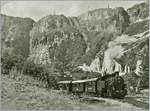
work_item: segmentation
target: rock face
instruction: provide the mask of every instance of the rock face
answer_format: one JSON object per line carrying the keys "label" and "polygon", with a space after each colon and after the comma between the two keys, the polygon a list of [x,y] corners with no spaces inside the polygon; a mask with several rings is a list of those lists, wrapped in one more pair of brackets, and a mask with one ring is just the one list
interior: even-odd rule
{"label": "rock face", "polygon": [[[110,9],[112,8],[97,9],[92,11],[90,11],[79,16],[78,18],[81,25],[80,26],[80,30],[86,35],[87,41],[87,50],[83,57],[79,60],[81,64],[82,63],[87,63],[85,64],[90,65],[93,60],[94,60],[96,55],[99,53],[100,59],[103,59],[104,55],[104,51],[107,49],[109,41],[113,40],[115,38],[123,32],[125,31],[125,30],[129,25],[129,16],[127,12],[121,7],[117,7],[119,8]],[[101,65],[102,67],[102,63],[101,61]]]}
{"label": "rock face", "polygon": [[32,19],[28,18],[11,17],[9,16],[1,15],[1,21],[2,19],[1,28],[2,36],[1,34],[2,40],[1,38],[2,42],[2,56],[5,53],[12,53],[19,54],[25,57],[26,58],[28,57],[29,53],[30,39],[29,32],[31,29],[33,25],[34,21]]}
{"label": "rock face", "polygon": [[139,59],[143,58],[141,63],[145,63],[144,66],[148,67],[147,62],[143,62],[148,60],[148,40],[149,32],[148,17],[149,13],[148,8],[148,3],[146,2],[134,6],[126,10],[124,8],[120,7],[112,9],[113,8],[106,8],[89,11],[77,17],[66,17],[63,15],[49,15],[41,19],[35,23],[32,19],[28,18],[8,17],[10,16],[1,15],[2,21],[1,27],[2,33],[2,53],[8,52],[20,54],[29,59],[33,61],[38,64],[45,64],[54,65],[62,71],[66,71],[64,69],[70,70],[74,66],[79,66],[82,68],[86,68],[90,71],[98,72],[105,71],[109,73],[116,71],[130,72],[129,70],[133,71],[136,67],[136,63]]}
{"label": "rock face", "polygon": [[[136,67],[136,62],[140,59],[142,58],[142,62],[148,60],[148,45],[149,27],[148,23],[149,24],[148,20],[144,20],[134,23],[130,24],[121,36],[117,36],[116,38],[109,42],[108,49],[105,51],[104,56],[103,68],[109,73],[113,72],[114,71],[115,63],[116,62],[117,62],[123,66],[121,67],[125,67],[127,64],[129,68],[127,68],[132,70],[130,71],[134,71]],[[145,68],[147,67],[148,69],[148,62],[144,62],[144,64],[143,64]],[[124,71],[127,72],[131,72],[129,71]]]}
{"label": "rock face", "polygon": [[78,68],[84,70],[82,71],[94,72],[101,73],[101,68],[100,59],[98,57],[94,59],[90,65],[91,66],[89,66],[85,64],[81,65],[83,66],[78,66]]}
{"label": "rock face", "polygon": [[[148,62],[145,62],[149,60],[148,58],[148,54],[149,38],[149,6],[148,2],[146,2],[144,3],[138,4],[132,7],[127,10],[130,16],[132,22],[128,28],[126,30],[124,34],[128,35],[131,38],[129,39],[134,39],[132,38],[136,39],[131,41],[133,42],[128,42],[123,56],[120,59],[124,60],[121,62],[127,64],[131,67],[131,69],[133,72],[136,68],[137,61],[142,60],[142,66],[145,67],[145,72],[148,68]],[[137,22],[133,22],[132,20],[136,21]]]}
{"label": "rock face", "polygon": [[2,56],[5,53],[12,53],[19,54],[25,57],[26,58],[27,58],[29,54],[29,50],[30,42],[29,44],[30,39],[29,32],[33,26],[34,21],[32,19],[28,18],[11,17],[10,16],[0,15],[2,21],[1,24],[1,28],[2,36],[1,34],[2,46],[1,44],[2,48]]}
{"label": "rock face", "polygon": [[144,19],[148,18],[149,14],[149,6],[148,2],[146,2],[139,4],[135,5],[127,10],[127,11],[130,16],[130,21],[133,23],[138,20],[143,19]]}
{"label": "rock face", "polygon": [[[43,18],[36,23],[34,25],[30,33],[31,38],[30,43],[30,55],[29,59],[33,60],[36,64],[51,64],[56,63],[58,68],[62,69],[66,68],[68,69],[74,65],[87,69],[91,71],[96,70],[96,72],[106,71],[109,73],[116,71],[125,72],[129,72],[134,69],[130,62],[135,58],[136,58],[134,66],[136,66],[136,61],[138,60],[132,52],[134,50],[138,52],[146,51],[143,53],[147,55],[147,48],[146,50],[148,37],[149,32],[146,31],[149,29],[148,22],[148,3],[143,3],[134,6],[130,8],[126,11],[121,7],[116,8],[112,9],[110,8],[98,9],[91,11],[85,13],[77,17],[66,17],[62,15],[50,15]],[[97,61],[96,57],[99,57],[100,63],[94,61]],[[97,63],[99,64],[99,69],[94,69],[98,67]]]}
{"label": "rock face", "polygon": [[31,43],[30,50],[30,57],[28,57],[36,63],[43,64],[44,64],[56,62],[60,64],[62,66],[76,62],[78,58],[79,58],[85,53],[86,49],[86,44],[83,36],[76,27],[77,25],[78,27],[78,22],[76,18],[68,18],[62,15],[51,15],[46,17],[45,17],[37,22],[32,29],[30,33],[31,38],[30,45]]}
{"label": "rock face", "polygon": [[109,8],[98,9],[91,11],[90,11],[86,13],[85,13],[78,17],[83,28],[84,28],[89,31],[105,31],[121,33],[126,29],[127,26],[128,28],[129,22],[129,18],[128,13],[123,9],[125,8],[119,7],[113,9]]}
{"label": "rock face", "polygon": [[[111,73],[115,71],[118,66],[121,67],[119,71],[119,72],[130,73],[130,71],[135,71],[136,73],[136,62],[140,59],[142,58],[143,67],[145,67],[145,70],[149,69],[148,68],[148,62],[143,62],[144,61],[148,60],[148,48],[149,24],[149,20],[145,19],[148,17],[148,5],[147,3],[143,3],[134,6],[127,10],[130,16],[131,22],[127,28],[124,31],[121,36],[118,36],[109,42],[108,47],[104,53],[104,58],[102,70],[108,72],[106,73]],[[133,12],[139,10],[139,15],[133,17]],[[140,14],[144,13],[143,14],[143,15]],[[145,72],[142,73],[146,73],[146,71]],[[137,22],[132,22],[135,21]],[[141,20],[142,19],[144,20]]]}
{"label": "rock face", "polygon": [[137,60],[137,62],[135,72],[137,76],[141,76],[141,75],[143,72],[142,64],[142,60]]}

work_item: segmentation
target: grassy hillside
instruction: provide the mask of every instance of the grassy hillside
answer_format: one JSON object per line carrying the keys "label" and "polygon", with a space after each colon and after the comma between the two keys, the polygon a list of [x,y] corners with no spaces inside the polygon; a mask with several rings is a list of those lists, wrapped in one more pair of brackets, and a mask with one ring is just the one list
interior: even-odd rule
{"label": "grassy hillside", "polygon": [[[119,110],[122,108],[139,109],[127,103],[123,103],[118,101],[118,100],[107,99],[101,98],[99,96],[99,100],[87,99],[87,96],[83,95],[82,94],[81,97],[77,96],[69,95],[64,91],[61,91],[49,89],[45,89],[43,83],[41,83],[29,76],[22,75],[22,77],[20,74],[14,77],[13,74],[12,72],[10,75],[2,75],[2,91],[1,100],[2,109],[10,110],[8,109],[15,110],[40,110],[86,110],[95,110],[109,108],[111,109],[114,108],[118,110]],[[85,98],[80,98],[82,97],[84,97]]]}

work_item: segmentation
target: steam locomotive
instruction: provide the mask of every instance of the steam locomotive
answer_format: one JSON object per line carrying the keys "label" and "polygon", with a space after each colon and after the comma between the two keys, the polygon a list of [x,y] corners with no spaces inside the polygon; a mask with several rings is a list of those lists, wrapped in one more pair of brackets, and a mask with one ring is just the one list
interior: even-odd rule
{"label": "steam locomotive", "polygon": [[127,92],[126,85],[123,78],[120,75],[119,77],[119,72],[116,72],[112,74],[109,74],[99,77],[87,79],[82,80],[78,80],[72,81],[73,80],[65,81],[59,81],[58,83],[60,87],[60,89],[66,89],[69,91],[67,92],[76,93],[86,93],[91,94],[91,93],[95,95],[96,96],[108,97],[115,98],[124,98],[126,96]]}
{"label": "steam locomotive", "polygon": [[120,98],[124,98],[126,96],[127,92],[126,85],[123,78],[120,76],[119,77],[119,72],[116,72],[110,75],[107,75],[103,76],[101,80],[104,81],[105,85],[104,83],[104,87],[101,91],[101,96],[103,97],[107,97]]}

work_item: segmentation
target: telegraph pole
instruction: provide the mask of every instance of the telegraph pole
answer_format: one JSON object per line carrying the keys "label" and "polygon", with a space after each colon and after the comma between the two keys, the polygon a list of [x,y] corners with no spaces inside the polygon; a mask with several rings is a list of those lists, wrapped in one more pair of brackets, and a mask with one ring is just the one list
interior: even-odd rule
{"label": "telegraph pole", "polygon": [[109,10],[109,1],[107,0],[108,4],[107,7]]}
{"label": "telegraph pole", "polygon": [[87,21],[87,27],[89,31],[89,7],[88,5],[88,10]]}

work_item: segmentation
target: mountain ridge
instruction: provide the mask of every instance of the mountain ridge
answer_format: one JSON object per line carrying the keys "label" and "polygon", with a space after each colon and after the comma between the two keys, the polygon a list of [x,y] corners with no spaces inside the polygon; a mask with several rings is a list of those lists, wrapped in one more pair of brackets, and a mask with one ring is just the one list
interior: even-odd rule
{"label": "mountain ridge", "polygon": [[[129,39],[137,39],[133,36],[148,30],[149,28],[148,24],[148,20],[143,20],[148,18],[148,7],[147,3],[141,3],[130,8],[126,10],[122,7],[118,7],[113,9],[111,8],[97,9],[86,12],[82,14],[77,17],[66,17],[63,15],[49,15],[40,19],[36,22],[32,21],[29,29],[27,33],[29,45],[28,46],[29,59],[33,61],[38,64],[49,64],[59,66],[62,70],[64,67],[68,68],[79,66],[84,64],[89,65],[99,57],[100,61],[100,66],[105,67],[103,62],[105,55],[105,51],[112,47],[109,46],[110,43],[113,43],[113,48],[119,45],[114,43],[116,39],[120,39],[123,35],[127,35],[127,38],[132,37]],[[121,43],[121,40],[119,44],[120,44],[122,48],[127,47],[129,43]],[[119,65],[123,63],[118,61],[113,58],[113,61],[119,62]],[[12,26],[8,26],[9,29]],[[143,50],[143,47],[140,48]],[[25,28],[27,27],[29,26],[25,26]],[[111,60],[112,64],[115,64],[112,62]]]}

